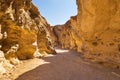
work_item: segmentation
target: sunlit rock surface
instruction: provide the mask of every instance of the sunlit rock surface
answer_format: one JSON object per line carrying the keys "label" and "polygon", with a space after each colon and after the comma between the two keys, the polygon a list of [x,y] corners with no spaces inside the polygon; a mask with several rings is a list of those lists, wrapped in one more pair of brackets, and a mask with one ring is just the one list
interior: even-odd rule
{"label": "sunlit rock surface", "polygon": [[64,24],[61,30],[59,29],[59,25],[58,27],[54,27],[54,32],[57,36],[58,42],[63,48],[70,48],[75,49],[83,53],[84,53],[85,58],[92,60],[92,61],[100,63],[111,67],[115,67],[119,68],[120,66],[120,1],[118,0],[75,0],[77,1],[78,11],[77,17],[75,20],[71,18],[68,22]]}
{"label": "sunlit rock surface", "polygon": [[[4,56],[3,58],[9,60],[9,62],[15,65],[20,63],[19,59],[28,59],[36,57],[40,57],[41,56],[45,54],[43,53],[55,54],[55,52],[53,48],[53,42],[51,38],[51,30],[50,26],[47,22],[44,17],[41,16],[37,8],[33,5],[32,0],[0,0],[0,49],[4,54]],[[4,68],[0,67],[2,70],[3,68],[3,72],[0,69],[0,72],[4,73],[5,72],[4,67],[4,66],[2,67]],[[0,66],[4,65],[3,60],[1,63],[0,61]],[[0,53],[0,56],[3,55],[3,54]]]}
{"label": "sunlit rock surface", "polygon": [[[3,35],[3,37],[1,41],[1,50],[5,53],[9,54],[10,53],[16,53],[19,59],[26,59],[35,57],[33,55],[33,53],[37,50],[35,49],[39,49],[39,52],[42,54],[44,51],[48,53],[54,53],[53,47],[51,43],[52,43],[50,32],[50,27],[48,23],[46,21],[44,17],[42,17],[38,11],[38,9],[32,4],[31,0],[1,0],[0,3],[0,18],[1,32]],[[8,51],[12,48],[16,46],[17,44],[18,49],[12,50],[14,51]],[[36,46],[31,44],[35,43],[33,42],[37,42]]]}

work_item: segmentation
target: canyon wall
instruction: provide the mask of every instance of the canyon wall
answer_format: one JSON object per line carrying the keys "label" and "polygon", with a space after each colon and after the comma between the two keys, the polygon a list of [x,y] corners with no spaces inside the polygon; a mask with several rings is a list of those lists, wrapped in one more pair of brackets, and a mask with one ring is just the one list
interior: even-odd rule
{"label": "canyon wall", "polygon": [[[5,66],[3,65],[7,62],[9,62],[13,64],[18,64],[19,62],[18,58],[19,59],[28,59],[36,57],[39,57],[48,53],[56,54],[55,50],[53,48],[53,42],[51,38],[51,30],[50,26],[47,22],[44,17],[41,16],[37,8],[33,5],[32,0],[0,0],[0,68],[3,67],[4,68]],[[3,69],[3,73],[5,72],[5,69]],[[0,70],[0,75],[1,73],[2,70]]]}
{"label": "canyon wall", "polygon": [[63,48],[68,48],[73,49],[79,51],[81,51],[81,48],[82,44],[80,38],[79,28],[77,26],[77,16],[72,16],[69,21],[68,21],[63,25],[58,25],[54,26],[53,31],[53,32],[55,35],[57,39],[56,43],[62,47]]}
{"label": "canyon wall", "polygon": [[98,63],[113,67],[115,67],[119,68],[120,66],[120,1],[118,0],[76,0],[78,8],[78,12],[77,17],[75,20],[72,18],[66,23],[64,25],[60,25],[64,27],[62,27],[61,32],[60,32],[57,34],[57,31],[59,27],[54,27],[54,33],[57,35],[58,39],[59,44],[64,48],[70,48],[78,50],[80,52],[84,53],[84,56],[85,58]]}

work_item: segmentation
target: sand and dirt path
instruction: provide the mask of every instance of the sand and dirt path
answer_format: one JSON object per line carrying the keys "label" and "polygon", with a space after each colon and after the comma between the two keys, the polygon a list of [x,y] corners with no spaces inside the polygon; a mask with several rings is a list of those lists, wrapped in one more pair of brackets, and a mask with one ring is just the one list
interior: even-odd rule
{"label": "sand and dirt path", "polygon": [[14,80],[120,80],[120,70],[112,70],[107,68],[101,67],[103,66],[98,65],[85,61],[82,59],[80,54],[72,50],[67,50],[59,48],[56,48],[56,50],[58,54],[56,55],[48,55],[48,56],[41,59],[32,59],[28,61],[24,61],[21,65],[17,66],[16,70],[11,74],[13,74],[13,78],[17,78]]}

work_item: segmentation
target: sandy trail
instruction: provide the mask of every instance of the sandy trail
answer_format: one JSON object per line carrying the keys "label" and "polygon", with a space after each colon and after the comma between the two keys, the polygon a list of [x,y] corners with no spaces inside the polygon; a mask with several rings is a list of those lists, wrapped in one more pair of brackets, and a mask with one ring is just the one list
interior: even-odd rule
{"label": "sandy trail", "polygon": [[32,59],[28,61],[25,62],[19,66],[18,67],[14,72],[15,73],[12,73],[14,78],[16,78],[16,80],[120,80],[120,71],[107,69],[95,64],[92,64],[83,60],[80,56],[80,54],[72,50],[68,50],[57,48],[56,50],[58,54],[53,56],[51,55],[48,56],[42,59]]}

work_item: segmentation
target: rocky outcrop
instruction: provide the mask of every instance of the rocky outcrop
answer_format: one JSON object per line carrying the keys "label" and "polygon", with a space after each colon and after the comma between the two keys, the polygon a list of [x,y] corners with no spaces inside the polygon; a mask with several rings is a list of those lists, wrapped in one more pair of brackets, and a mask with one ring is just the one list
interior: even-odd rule
{"label": "rocky outcrop", "polygon": [[[78,13],[77,17],[76,22],[71,20],[71,19],[67,22],[71,22],[62,26],[64,26],[64,27],[61,32],[61,36],[57,36],[59,37],[59,41],[62,46],[70,48],[75,48],[76,44],[75,41],[79,41],[80,44],[77,45],[78,50],[83,53],[84,53],[84,57],[93,61],[96,62],[110,66],[119,68],[120,66],[120,14],[120,1],[118,0],[81,0],[77,0],[78,12]],[[68,25],[71,25],[71,23],[77,24],[77,27],[76,25],[72,25],[72,28],[68,27]],[[72,38],[77,35],[70,35],[76,32],[78,36],[78,37]],[[71,42],[72,40],[73,44],[71,46]],[[63,34],[64,32],[64,36]]]}
{"label": "rocky outcrop", "polygon": [[15,69],[14,65],[10,64],[10,61],[5,59],[4,53],[1,51],[0,52],[0,80],[9,80],[10,78],[10,72],[11,72],[14,67]]}
{"label": "rocky outcrop", "polygon": [[[9,60],[10,63],[14,64],[14,65],[19,63],[19,60],[17,59],[28,59],[41,56],[42,55],[44,55],[48,53],[56,54],[53,48],[52,42],[53,44],[53,42],[51,38],[51,30],[50,26],[47,22],[44,17],[41,16],[37,8],[33,5],[32,0],[0,0],[0,50],[4,53],[5,59]],[[1,64],[3,62],[0,62],[0,66]],[[1,52],[0,54],[1,56]]]}
{"label": "rocky outcrop", "polygon": [[[7,54],[16,52],[16,53],[20,60],[21,59],[25,59],[34,57],[33,54],[36,50],[42,54],[44,51],[48,53],[52,53],[55,51],[52,49],[52,45],[51,42],[52,42],[50,34],[50,27],[48,23],[46,21],[44,17],[42,17],[38,11],[38,9],[32,4],[31,0],[9,0],[11,1],[5,0],[1,0],[0,3],[0,14],[1,20],[0,18],[1,33],[4,34],[5,34],[2,39],[1,42],[1,50],[5,53]],[[14,49],[16,46],[17,48],[14,52],[10,51],[13,47]]]}

